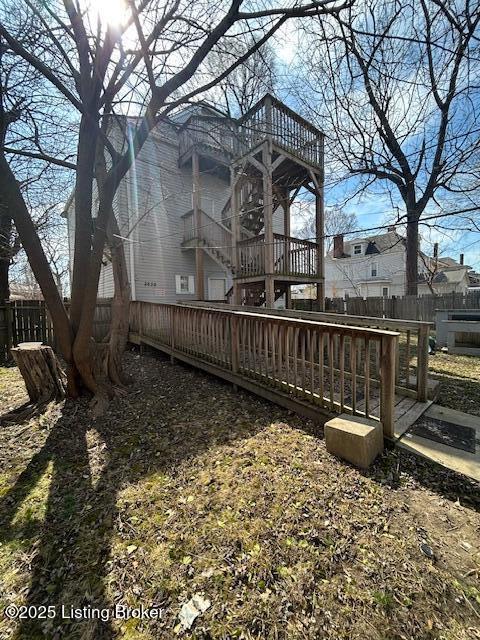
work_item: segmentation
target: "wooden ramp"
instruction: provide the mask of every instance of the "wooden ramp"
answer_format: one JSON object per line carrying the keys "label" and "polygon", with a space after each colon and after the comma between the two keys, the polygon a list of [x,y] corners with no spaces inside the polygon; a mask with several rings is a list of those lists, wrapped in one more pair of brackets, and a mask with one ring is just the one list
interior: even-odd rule
{"label": "wooden ramp", "polygon": [[[211,364],[192,357],[177,350],[173,350],[163,343],[138,334],[130,333],[129,339],[132,343],[140,345],[144,344],[161,351],[182,361],[240,386],[253,393],[312,419],[317,420],[322,416],[322,422],[339,414],[326,407],[310,407],[299,399],[278,390],[273,391],[270,386],[271,381],[267,375],[257,376],[255,380],[246,381],[216,367]],[[394,404],[393,441],[398,441],[403,435],[430,406],[433,401],[421,402],[414,398],[396,393]],[[381,403],[381,396],[378,389],[372,389],[372,396],[369,403],[369,414],[371,418],[380,420]],[[360,414],[365,411],[365,404],[364,400],[357,403],[357,410]],[[285,384],[286,388],[290,387],[289,392],[293,386]],[[335,397],[339,394],[335,393]]]}
{"label": "wooden ramp", "polygon": [[[433,401],[429,401],[423,402],[419,401],[414,398],[396,393],[395,397],[394,416],[394,440],[398,440],[418,419],[431,405]],[[371,408],[371,412],[373,416],[379,418],[380,410],[380,398],[376,398]],[[364,401],[358,407],[360,411],[364,411]]]}

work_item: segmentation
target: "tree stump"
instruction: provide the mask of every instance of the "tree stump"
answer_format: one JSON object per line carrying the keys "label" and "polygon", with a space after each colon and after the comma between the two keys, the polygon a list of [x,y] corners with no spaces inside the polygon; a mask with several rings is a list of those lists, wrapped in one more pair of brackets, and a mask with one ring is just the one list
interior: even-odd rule
{"label": "tree stump", "polygon": [[51,347],[32,342],[19,344],[16,348],[11,349],[12,355],[23,377],[31,403],[39,404],[55,400],[60,400],[65,397],[66,389],[66,377]]}

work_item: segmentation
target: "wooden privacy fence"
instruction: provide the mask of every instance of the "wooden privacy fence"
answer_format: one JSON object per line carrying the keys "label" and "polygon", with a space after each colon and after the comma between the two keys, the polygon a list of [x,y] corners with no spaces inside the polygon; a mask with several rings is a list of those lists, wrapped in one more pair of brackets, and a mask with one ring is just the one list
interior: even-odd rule
{"label": "wooden privacy fence", "polygon": [[[312,417],[318,417],[319,412],[328,414],[345,412],[381,420],[386,437],[393,437],[395,390],[395,366],[398,332],[329,323],[225,308],[207,308],[197,305],[158,304],[133,302],[130,309],[130,338],[132,342],[149,344],[179,359],[196,366],[271,400]],[[373,406],[379,407],[378,415],[373,414]]]}
{"label": "wooden privacy fence", "polygon": [[[6,363],[10,358],[9,350],[22,342],[41,342],[56,348],[53,326],[44,300],[18,300],[9,302],[0,306],[0,362]],[[94,338],[99,341],[108,333],[111,315],[111,302],[107,300],[99,300],[96,307],[94,323]],[[70,304],[66,303],[67,311]]]}
{"label": "wooden privacy fence", "polygon": [[[395,297],[370,297],[326,298],[325,305],[325,310],[343,314],[396,319],[430,322],[435,322],[435,314],[437,309],[480,309],[480,289],[465,294],[453,292],[449,294]],[[317,301],[308,299],[302,300],[297,299],[293,301],[296,309],[313,311],[317,310]]]}

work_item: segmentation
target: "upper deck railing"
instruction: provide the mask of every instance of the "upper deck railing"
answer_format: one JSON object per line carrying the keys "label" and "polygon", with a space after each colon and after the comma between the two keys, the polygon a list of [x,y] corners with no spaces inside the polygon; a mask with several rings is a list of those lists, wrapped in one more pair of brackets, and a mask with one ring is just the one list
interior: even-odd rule
{"label": "upper deck railing", "polygon": [[247,153],[266,139],[271,139],[273,144],[311,165],[322,168],[323,162],[324,135],[320,130],[271,95],[268,94],[238,121],[238,134],[237,155],[241,156]]}
{"label": "upper deck railing", "polygon": [[186,158],[194,147],[222,161],[236,157],[242,157],[264,141],[270,139],[273,145],[315,168],[323,167],[324,135],[320,130],[271,95],[267,95],[238,120],[213,116],[191,116],[182,126],[179,131],[180,145],[180,159]]}
{"label": "upper deck railing", "polygon": [[220,161],[229,164],[236,152],[236,145],[235,141],[237,133],[237,127],[236,122],[228,118],[222,118],[214,116],[201,116],[193,115],[182,126],[179,131],[179,152],[180,162],[187,158],[194,148],[200,153],[207,154]]}

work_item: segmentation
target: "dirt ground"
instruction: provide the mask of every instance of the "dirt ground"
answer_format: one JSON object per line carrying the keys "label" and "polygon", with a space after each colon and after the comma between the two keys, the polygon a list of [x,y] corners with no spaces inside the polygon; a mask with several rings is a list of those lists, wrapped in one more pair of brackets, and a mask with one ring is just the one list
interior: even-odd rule
{"label": "dirt ground", "polygon": [[[50,407],[43,415],[27,422],[0,426],[0,611],[10,605],[52,606],[56,616],[40,620],[12,620],[0,613],[0,637],[33,640],[125,638],[143,640],[179,638],[213,639],[356,639],[403,640],[480,638],[480,486],[399,450],[387,451],[368,472],[361,472],[327,454],[321,428],[286,411],[185,366],[174,365],[159,356],[127,353],[127,364],[134,381],[127,394],[118,398],[101,419],[90,418],[87,399]],[[82,609],[84,619],[102,607],[110,611],[116,605],[154,607],[160,619],[72,620],[71,607]],[[0,414],[20,404],[26,397],[17,369],[0,369]],[[197,616],[193,622],[184,616],[188,602]]]}

